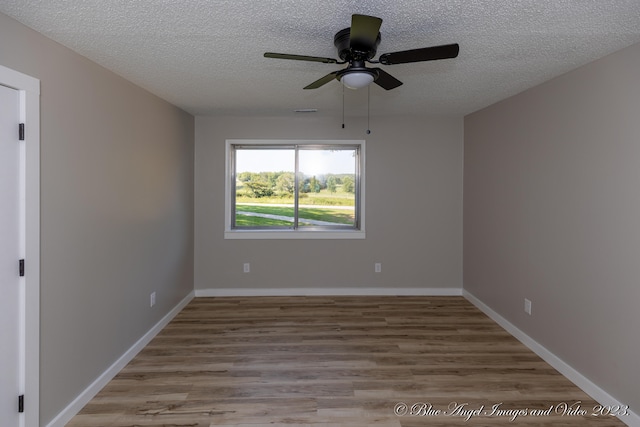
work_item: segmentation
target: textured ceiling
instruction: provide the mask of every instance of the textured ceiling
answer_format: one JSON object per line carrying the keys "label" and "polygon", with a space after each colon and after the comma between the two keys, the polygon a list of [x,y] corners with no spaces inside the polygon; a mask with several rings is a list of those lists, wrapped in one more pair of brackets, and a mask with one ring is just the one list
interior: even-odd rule
{"label": "textured ceiling", "polygon": [[[270,59],[261,56],[267,51],[328,57],[338,57],[332,42],[336,32],[349,26],[353,12],[383,18],[378,54],[450,43],[460,43],[460,55],[455,59],[381,67],[405,83],[400,87],[388,92],[373,84],[370,89],[371,115],[424,114],[467,114],[615,51],[640,41],[640,0],[384,0],[356,1],[332,0],[0,0],[0,11],[195,115],[226,114],[293,114],[295,108],[316,108],[321,115],[342,115],[342,87],[336,80],[317,90],[302,90],[304,86],[343,65]],[[367,113],[367,90],[345,91],[345,102],[350,114]]]}

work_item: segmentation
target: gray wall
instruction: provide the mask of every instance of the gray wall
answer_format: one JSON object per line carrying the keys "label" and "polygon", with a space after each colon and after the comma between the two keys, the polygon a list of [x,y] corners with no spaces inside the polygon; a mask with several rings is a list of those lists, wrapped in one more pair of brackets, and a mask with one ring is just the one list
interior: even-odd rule
{"label": "gray wall", "polygon": [[[193,162],[194,120],[190,115],[7,17],[0,13],[0,64],[41,80],[41,421],[45,425],[193,289]],[[157,293],[157,306],[149,309],[149,295],[154,289]]]}
{"label": "gray wall", "polygon": [[[293,117],[286,118],[224,117],[196,117],[195,234],[195,289],[235,288],[241,293],[243,288],[305,288],[382,287],[461,288],[462,256],[462,118],[439,118],[371,118],[371,135],[365,135],[366,120],[348,117],[346,129],[341,129],[339,120],[306,115]],[[366,220],[367,238],[362,240],[224,240],[225,139],[366,139]],[[243,262],[251,262],[251,274],[242,273]],[[374,262],[382,262],[382,273],[374,273]]]}
{"label": "gray wall", "polygon": [[[631,406],[637,413],[640,406],[639,375],[640,345],[638,330],[640,322],[640,191],[640,45],[635,45],[469,116],[465,117],[464,206],[464,288],[620,401]],[[533,312],[530,317],[523,312],[524,297],[533,301]]]}

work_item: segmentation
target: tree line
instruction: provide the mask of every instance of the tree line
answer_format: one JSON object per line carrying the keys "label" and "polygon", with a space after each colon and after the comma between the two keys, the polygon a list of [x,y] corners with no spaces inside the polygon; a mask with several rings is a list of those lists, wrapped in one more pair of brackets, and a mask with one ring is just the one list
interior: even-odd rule
{"label": "tree line", "polygon": [[[282,171],[280,172],[242,172],[237,175],[237,180],[241,182],[246,190],[245,195],[249,197],[257,198],[278,196],[279,197],[293,197],[295,189],[295,173]],[[325,189],[331,193],[335,193],[339,191],[347,193],[355,193],[355,180],[353,174],[336,174],[308,175],[300,174],[299,185],[298,191],[301,193],[318,193],[322,190]]]}

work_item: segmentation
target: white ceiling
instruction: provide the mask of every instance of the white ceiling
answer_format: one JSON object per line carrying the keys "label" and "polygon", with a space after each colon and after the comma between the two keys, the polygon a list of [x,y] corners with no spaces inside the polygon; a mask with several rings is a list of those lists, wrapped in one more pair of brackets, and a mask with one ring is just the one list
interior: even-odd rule
{"label": "white ceiling", "polygon": [[[342,115],[342,87],[336,80],[316,90],[302,90],[304,86],[345,65],[270,59],[262,57],[266,51],[338,58],[332,39],[336,32],[349,26],[353,12],[383,18],[378,54],[450,43],[460,43],[460,55],[455,59],[380,67],[405,83],[397,89],[387,91],[375,85],[370,88],[371,115],[428,114],[463,115],[484,107],[596,59],[640,41],[640,0],[353,0],[0,0],[0,11],[195,115],[228,114],[274,115],[291,114],[297,108],[317,108],[322,115]],[[367,89],[344,92],[349,114],[366,113]]]}

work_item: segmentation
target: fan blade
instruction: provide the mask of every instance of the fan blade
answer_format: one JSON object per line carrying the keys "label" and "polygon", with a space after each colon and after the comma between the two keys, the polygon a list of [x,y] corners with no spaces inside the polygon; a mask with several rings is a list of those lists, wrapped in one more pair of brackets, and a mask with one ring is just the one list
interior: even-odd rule
{"label": "fan blade", "polygon": [[459,50],[459,44],[450,44],[448,45],[444,45],[389,53],[384,54],[380,56],[379,61],[381,64],[388,65],[409,63],[416,62],[454,58],[458,56]]}
{"label": "fan blade", "polygon": [[350,47],[355,50],[360,51],[365,51],[376,45],[376,41],[378,37],[380,27],[382,23],[382,19],[375,17],[364,15],[354,14],[352,17],[352,21],[350,31]]}
{"label": "fan blade", "polygon": [[335,71],[331,73],[312,83],[305,87],[303,88],[306,89],[315,89],[320,87],[330,82],[330,81],[335,79],[339,71]]}
{"label": "fan blade", "polygon": [[328,58],[311,56],[301,55],[284,54],[278,53],[268,52],[263,55],[267,58],[284,59],[295,60],[316,62],[327,63],[337,63],[337,60],[332,58]]}
{"label": "fan blade", "polygon": [[385,71],[379,68],[372,68],[371,70],[375,71],[378,77],[373,81],[384,89],[389,90],[393,89],[403,84],[403,83]]}

